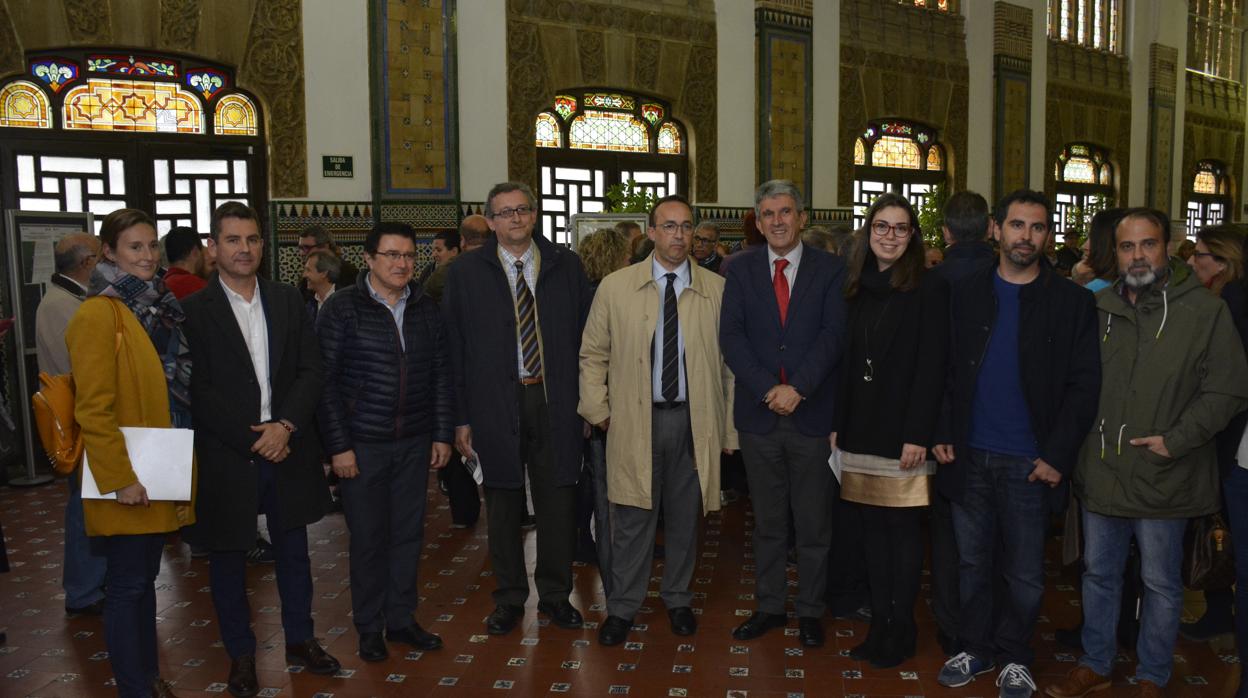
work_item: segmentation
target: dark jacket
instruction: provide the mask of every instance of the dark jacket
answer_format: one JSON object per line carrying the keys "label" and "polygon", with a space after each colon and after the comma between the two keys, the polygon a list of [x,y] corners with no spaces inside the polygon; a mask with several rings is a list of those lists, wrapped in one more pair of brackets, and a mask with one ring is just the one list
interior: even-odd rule
{"label": "dark jacket", "polygon": [[[1106,516],[1134,518],[1189,518],[1215,512],[1220,508],[1216,436],[1234,416],[1248,407],[1248,363],[1227,304],[1208,293],[1182,261],[1172,259],[1167,283],[1141,293],[1133,306],[1122,294],[1123,279],[1097,293],[1098,339],[1101,348],[1102,380],[1096,425],[1083,443],[1074,479],[1075,493],[1085,510]],[[1169,456],[1160,456],[1145,447],[1130,445],[1132,439],[1161,434]]]}
{"label": "dark jacket", "polygon": [[700,267],[716,273],[721,273],[721,266],[724,258],[716,252],[706,259],[698,262],[697,263]]}
{"label": "dark jacket", "polygon": [[[258,497],[257,463],[261,458],[250,450],[260,435],[250,428],[260,423],[260,391],[246,343],[218,277],[214,275],[205,288],[181,301],[186,315],[184,328],[193,359],[191,392],[198,466],[198,497],[196,503],[196,524],[188,530],[188,539],[215,550],[248,550],[254,547]],[[272,420],[290,420],[297,427],[289,442],[291,454],[276,467],[279,522],[269,523],[286,530],[316,522],[328,511],[331,501],[323,469],[315,416],[322,386],[319,349],[299,293],[294,287],[260,278],[259,289],[267,321]]]}
{"label": "dark jacket", "polygon": [[[875,256],[869,253],[858,293],[849,300],[848,342],[839,403],[849,408],[838,411],[838,446],[848,452],[900,459],[903,444],[909,443],[928,448],[933,445],[945,387],[948,347],[949,285],[936,274],[925,273],[919,288],[903,292],[890,287],[890,272],[879,272]],[[870,381],[865,381],[867,357],[871,358]]]}
{"label": "dark jacket", "polygon": [[[492,239],[479,249],[463,254],[449,269],[442,305],[446,323],[455,402],[455,426],[471,425],[474,450],[479,456],[486,487],[520,488],[524,481],[520,452],[516,310],[507,275],[499,262],[497,240]],[[590,288],[579,258],[573,252],[535,235],[533,239],[540,257],[537,282],[534,290],[543,362],[543,374],[556,486],[572,485],[578,481],[583,443],[582,421],[577,412],[579,396],[579,347],[591,300]]]}
{"label": "dark jacket", "polygon": [[[1218,461],[1221,474],[1224,478],[1230,471],[1230,468],[1237,467],[1237,451],[1245,429],[1248,425],[1248,411],[1237,414],[1217,436],[1217,445]],[[1246,353],[1248,353],[1248,291],[1243,280],[1229,283],[1224,286],[1220,295],[1226,304],[1236,327],[1237,333]]]}
{"label": "dark jacket", "polygon": [[974,272],[992,265],[997,256],[989,243],[982,241],[971,241],[967,242],[958,242],[945,248],[943,261],[931,270],[937,274],[952,286]]}
{"label": "dark jacket", "polygon": [[735,377],[734,419],[737,431],[764,435],[774,430],[778,416],[762,402],[767,392],[779,383],[779,371],[783,365],[787,381],[805,398],[791,416],[799,431],[808,436],[827,436],[832,432],[839,384],[837,366],[842,356],[847,317],[844,297],[845,265],[841,258],[805,245],[791,291],[785,326],[781,326],[766,244],[735,253],[725,276],[726,281],[720,326],[720,340],[724,358]]}
{"label": "dark jacket", "polygon": [[[1045,260],[1040,259],[1040,275],[1020,291],[1019,344],[1021,380],[1039,457],[1063,474],[1062,484],[1051,491],[1050,503],[1055,511],[1067,502],[1067,488],[1081,444],[1092,427],[1101,385],[1101,376],[1094,297],[1089,291],[1059,276]],[[956,502],[961,500],[965,485],[965,461],[969,456],[972,410],[978,377],[996,316],[997,299],[993,281],[998,269],[996,263],[973,272],[953,289],[951,304],[951,343],[947,400],[949,429],[938,440],[955,445],[955,462],[937,468],[936,484],[940,493]]]}
{"label": "dark jacket", "polygon": [[[344,257],[340,257],[342,263],[339,277],[335,284],[336,288],[348,288],[354,285],[359,274],[359,269]],[[304,260],[300,260],[299,271],[300,277],[296,285],[305,300],[310,300],[315,301],[315,294],[308,286],[307,279],[302,277]]]}
{"label": "dark jacket", "polygon": [[453,403],[443,320],[437,306],[412,281],[403,317],[403,345],[392,312],[369,293],[366,273],[359,275],[355,285],[333,293],[321,308],[316,323],[324,369],[325,385],[317,414],[325,452],[331,456],[354,449],[354,442],[378,442],[431,434],[434,441],[453,443]]}

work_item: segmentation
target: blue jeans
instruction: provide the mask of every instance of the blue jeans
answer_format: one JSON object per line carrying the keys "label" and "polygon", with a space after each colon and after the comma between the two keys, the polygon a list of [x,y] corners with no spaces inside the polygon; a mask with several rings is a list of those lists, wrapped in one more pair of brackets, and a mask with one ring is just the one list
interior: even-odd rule
{"label": "blue jeans", "polygon": [[[1241,665],[1248,666],[1248,470],[1232,464],[1226,477],[1222,479],[1224,501],[1231,533],[1231,538],[1236,569],[1235,606],[1235,627],[1236,641]],[[1248,683],[1241,679],[1241,684]]]}
{"label": "blue jeans", "polygon": [[65,591],[65,607],[70,608],[84,608],[104,598],[104,585],[107,568],[107,556],[93,552],[86,531],[80,484],[76,473],[67,478],[68,492],[64,529],[63,587]]}
{"label": "blue jeans", "polygon": [[107,568],[104,622],[106,644],[120,698],[151,697],[153,680],[159,675],[156,630],[156,598],[154,583],[159,571],[166,533],[105,536],[96,538],[105,552]]}
{"label": "blue jeans", "polygon": [[960,637],[966,650],[980,659],[1029,666],[1034,662],[1033,635],[1044,592],[1043,553],[1048,513],[1048,485],[1027,480],[1036,465],[1028,458],[973,449],[958,465],[967,469],[966,485],[961,501],[952,503],[954,533],[960,558],[958,583],[960,594]]}
{"label": "blue jeans", "polygon": [[1183,539],[1188,519],[1135,519],[1105,516],[1084,510],[1085,571],[1082,580],[1082,603],[1084,614],[1082,641],[1085,655],[1080,662],[1101,676],[1109,676],[1117,650],[1116,628],[1118,624],[1124,571],[1131,538],[1135,537],[1140,554],[1141,574],[1144,590],[1137,648],[1138,664],[1135,677],[1139,680],[1148,680],[1163,688],[1169,681],[1182,606],[1183,588],[1181,578]]}

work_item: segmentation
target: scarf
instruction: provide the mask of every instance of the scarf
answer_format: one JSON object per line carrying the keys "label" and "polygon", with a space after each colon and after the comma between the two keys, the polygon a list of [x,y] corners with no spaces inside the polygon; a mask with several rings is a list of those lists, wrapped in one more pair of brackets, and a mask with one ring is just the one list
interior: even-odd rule
{"label": "scarf", "polygon": [[132,311],[148,335],[161,360],[168,388],[173,427],[190,428],[190,391],[191,357],[181,325],[185,318],[182,308],[174,296],[165,286],[162,278],[158,277],[148,282],[121,271],[114,263],[102,259],[92,273],[87,297],[99,295],[118,299]]}

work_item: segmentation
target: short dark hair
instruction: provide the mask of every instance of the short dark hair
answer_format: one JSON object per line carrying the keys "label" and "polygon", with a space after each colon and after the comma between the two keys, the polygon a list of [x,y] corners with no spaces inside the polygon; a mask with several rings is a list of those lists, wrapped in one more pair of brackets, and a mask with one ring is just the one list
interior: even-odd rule
{"label": "short dark hair", "polygon": [[417,236],[414,229],[411,225],[400,222],[380,222],[369,232],[364,241],[364,251],[368,254],[373,255],[377,253],[381,238],[386,235],[397,235],[408,238],[415,244]]}
{"label": "short dark hair", "polygon": [[461,235],[455,230],[443,230],[435,234],[434,239],[443,241],[444,245],[447,249],[461,249]]}
{"label": "short dark hair", "polygon": [[955,243],[966,242],[980,242],[986,238],[989,220],[988,204],[983,196],[973,191],[961,191],[950,196],[943,209],[944,226],[947,227]]}
{"label": "short dark hair", "polygon": [[335,284],[340,280],[343,263],[342,259],[336,255],[328,251],[322,250],[316,250],[308,254],[307,259],[314,261],[314,266],[317,271],[327,274],[327,277],[331,283]]}
{"label": "short dark hair", "polygon": [[190,227],[174,227],[163,238],[166,259],[171,264],[177,263],[189,258],[193,251],[202,247],[198,233]]}
{"label": "short dark hair", "polygon": [[655,226],[656,222],[655,215],[658,207],[664,204],[673,202],[680,203],[689,209],[692,217],[692,206],[686,198],[677,194],[673,194],[661,198],[656,201],[650,209],[648,215],[648,222],[651,227]]}
{"label": "short dark hair", "polygon": [[1016,190],[1004,196],[997,204],[994,215],[995,220],[998,226],[1004,225],[1009,208],[1012,204],[1017,203],[1031,204],[1043,206],[1046,211],[1046,223],[1048,230],[1052,231],[1053,223],[1052,217],[1053,208],[1048,198],[1041,192],[1024,188]]}
{"label": "short dark hair", "polygon": [[114,250],[116,249],[119,235],[126,230],[136,225],[146,224],[155,228],[154,222],[149,214],[141,210],[129,208],[115,210],[107,215],[101,224],[99,235],[102,244]]}
{"label": "short dark hair", "polygon": [[509,181],[494,185],[489,191],[487,195],[484,214],[488,218],[494,218],[494,212],[492,206],[492,202],[494,198],[502,194],[519,191],[525,195],[530,206],[536,208],[537,205],[535,196],[531,188],[526,184],[519,182]]}
{"label": "short dark hair", "polygon": [[1116,247],[1116,232],[1124,221],[1134,218],[1141,218],[1154,224],[1161,230],[1163,237],[1163,243],[1168,245],[1171,238],[1170,222],[1166,215],[1160,211],[1149,207],[1132,207],[1124,210],[1115,225],[1113,241]]}
{"label": "short dark hair", "polygon": [[210,238],[215,241],[219,239],[222,221],[227,218],[233,218],[254,221],[259,229],[260,221],[257,212],[248,205],[235,201],[228,201],[217,207],[212,214],[210,224]]}

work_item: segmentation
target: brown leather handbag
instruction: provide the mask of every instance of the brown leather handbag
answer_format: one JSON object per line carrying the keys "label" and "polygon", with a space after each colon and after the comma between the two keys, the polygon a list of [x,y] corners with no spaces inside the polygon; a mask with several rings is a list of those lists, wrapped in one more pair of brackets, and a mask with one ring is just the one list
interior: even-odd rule
{"label": "brown leather handbag", "polygon": [[[75,418],[75,386],[72,374],[50,375],[46,372],[40,372],[39,377],[41,387],[32,397],[32,409],[39,438],[53,468],[57,474],[68,475],[74,472],[82,461],[84,446],[81,430]],[[119,302],[110,300],[116,320],[115,353],[120,350],[122,331],[122,319],[118,308]]]}
{"label": "brown leather handbag", "polygon": [[1194,518],[1189,523],[1186,538],[1182,573],[1185,587],[1195,590],[1229,588],[1236,580],[1234,559],[1231,544],[1230,530],[1221,514],[1214,514]]}

